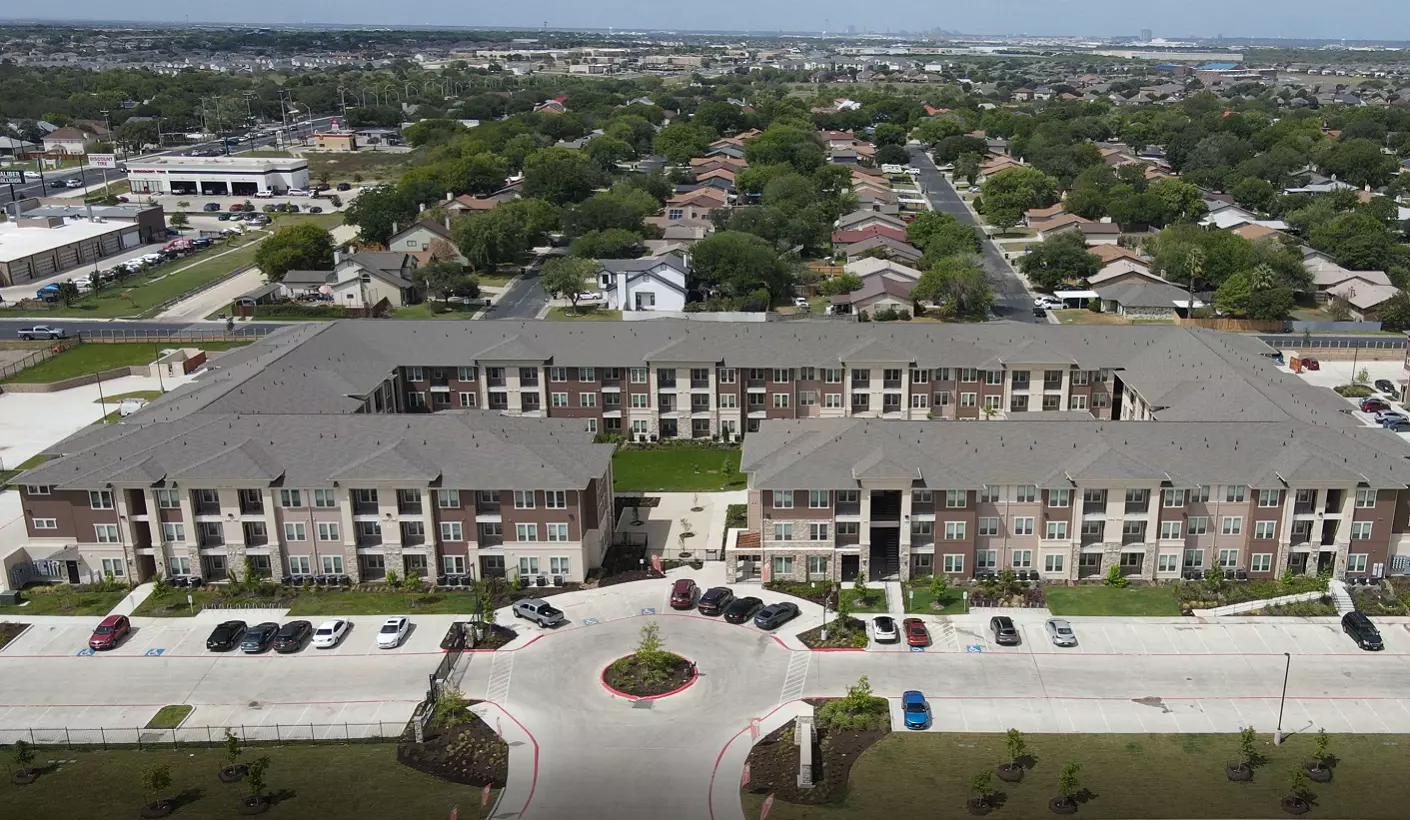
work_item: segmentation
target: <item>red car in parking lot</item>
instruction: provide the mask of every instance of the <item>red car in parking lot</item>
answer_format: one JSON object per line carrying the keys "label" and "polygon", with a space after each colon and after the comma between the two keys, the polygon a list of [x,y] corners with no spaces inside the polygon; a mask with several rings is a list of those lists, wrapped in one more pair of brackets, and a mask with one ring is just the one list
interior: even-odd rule
{"label": "red car in parking lot", "polygon": [[89,648],[96,650],[105,650],[115,648],[120,641],[130,633],[131,625],[127,616],[121,615],[110,615],[105,618],[94,631],[89,641]]}
{"label": "red car in parking lot", "polygon": [[924,647],[930,645],[930,637],[923,621],[917,618],[908,618],[903,620],[903,626],[905,630],[906,639],[909,646]]}
{"label": "red car in parking lot", "polygon": [[1391,410],[1391,406],[1385,400],[1375,397],[1369,397],[1363,399],[1360,403],[1360,408],[1362,412],[1373,413]]}
{"label": "red car in parking lot", "polygon": [[698,587],[692,579],[678,579],[673,586],[670,598],[670,606],[674,609],[691,609],[695,604],[695,599]]}

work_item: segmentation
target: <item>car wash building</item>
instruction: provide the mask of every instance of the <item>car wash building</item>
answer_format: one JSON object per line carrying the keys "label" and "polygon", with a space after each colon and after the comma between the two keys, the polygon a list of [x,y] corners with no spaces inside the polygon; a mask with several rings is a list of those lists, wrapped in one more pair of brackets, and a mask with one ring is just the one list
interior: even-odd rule
{"label": "car wash building", "polygon": [[297,158],[191,157],[164,156],[152,159],[128,161],[127,176],[132,192],[139,194],[164,194],[198,196],[251,196],[264,192],[280,194],[292,189],[307,189],[309,184],[307,160]]}

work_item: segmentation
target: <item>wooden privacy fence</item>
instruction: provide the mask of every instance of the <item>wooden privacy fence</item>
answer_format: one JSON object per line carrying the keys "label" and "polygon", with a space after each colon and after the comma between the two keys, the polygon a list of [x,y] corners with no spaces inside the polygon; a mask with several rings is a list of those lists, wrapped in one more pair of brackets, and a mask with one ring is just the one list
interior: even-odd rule
{"label": "wooden privacy fence", "polygon": [[1184,326],[1194,326],[1226,331],[1251,332],[1282,332],[1285,328],[1285,322],[1276,320],[1262,320],[1219,318],[1176,318],[1176,324]]}

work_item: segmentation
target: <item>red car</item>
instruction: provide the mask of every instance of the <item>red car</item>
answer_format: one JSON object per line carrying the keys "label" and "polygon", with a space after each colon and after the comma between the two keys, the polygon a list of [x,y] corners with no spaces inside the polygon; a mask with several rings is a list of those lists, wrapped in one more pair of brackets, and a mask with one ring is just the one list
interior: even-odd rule
{"label": "red car", "polygon": [[684,578],[676,581],[672,588],[670,599],[670,606],[674,609],[690,609],[694,606],[697,592],[697,585],[692,579]]}
{"label": "red car", "polygon": [[127,616],[121,615],[109,615],[96,628],[89,641],[89,648],[96,650],[105,650],[115,648],[121,640],[131,632],[131,625]]}
{"label": "red car", "polygon": [[240,212],[243,210],[243,205],[238,203],[230,205],[229,211],[233,213]]}
{"label": "red car", "polygon": [[903,625],[908,645],[922,647],[930,645],[930,637],[927,629],[923,621],[917,618],[908,618],[903,620]]}
{"label": "red car", "polygon": [[1314,358],[1304,358],[1300,359],[1303,369],[1311,371],[1320,371],[1320,364],[1318,360]]}
{"label": "red car", "polygon": [[1391,409],[1390,405],[1382,399],[1374,397],[1370,397],[1363,399],[1360,403],[1360,408],[1362,412],[1371,413],[1386,411]]}

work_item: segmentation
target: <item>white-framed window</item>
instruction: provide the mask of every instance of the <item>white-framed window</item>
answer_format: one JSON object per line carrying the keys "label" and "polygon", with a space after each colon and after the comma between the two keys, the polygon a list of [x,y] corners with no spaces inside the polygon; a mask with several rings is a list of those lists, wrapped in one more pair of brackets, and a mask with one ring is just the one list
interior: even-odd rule
{"label": "white-framed window", "polygon": [[1187,521],[1187,534],[1194,536],[1201,536],[1207,534],[1209,518],[1206,516],[1192,516]]}
{"label": "white-framed window", "polygon": [[985,383],[989,385],[998,385],[1003,383],[1003,371],[999,370],[984,370]]}
{"label": "white-framed window", "polygon": [[966,536],[966,524],[962,521],[950,521],[945,523],[945,540],[964,540]]}
{"label": "white-framed window", "polygon": [[336,542],[340,540],[340,528],[338,523],[330,522],[321,522],[317,524],[318,539],[322,541]]}
{"label": "white-framed window", "polygon": [[1353,573],[1365,573],[1367,568],[1368,554],[1362,553],[1357,554],[1348,554],[1346,571]]}
{"label": "white-framed window", "polygon": [[825,576],[828,572],[828,558],[825,556],[818,556],[808,556],[807,563],[808,571],[809,575],[818,575]]}
{"label": "white-framed window", "polygon": [[988,395],[984,397],[983,406],[987,409],[998,411],[1002,405],[1002,396],[998,395]]}
{"label": "white-framed window", "polygon": [[1044,556],[1044,571],[1048,573],[1056,573],[1064,571],[1065,555],[1055,553],[1053,554],[1048,554]]}
{"label": "white-framed window", "polygon": [[1355,508],[1370,508],[1375,506],[1377,494],[1375,489],[1358,489],[1356,493],[1355,504]]}
{"label": "white-framed window", "polygon": [[419,366],[410,366],[406,368],[407,374],[407,380],[410,382],[419,382],[424,381],[424,375],[423,368]]}
{"label": "white-framed window", "polygon": [[332,555],[321,556],[322,569],[324,574],[342,575],[344,571],[344,565],[342,556]]}
{"label": "white-framed window", "polygon": [[514,509],[535,509],[534,491],[517,491],[513,491]]}
{"label": "white-framed window", "polygon": [[1013,519],[1013,534],[1016,536],[1029,536],[1033,535],[1035,521],[1034,517],[1023,516],[1025,517],[1017,517]]}
{"label": "white-framed window", "polygon": [[979,495],[979,501],[985,503],[994,503],[1002,500],[1003,492],[1002,486],[998,485],[982,485]]}
{"label": "white-framed window", "polygon": [[549,523],[545,525],[546,529],[547,540],[551,542],[567,542],[569,539],[569,531],[567,523]]}
{"label": "white-framed window", "polygon": [[977,394],[972,392],[962,392],[960,395],[960,400],[959,405],[962,407],[972,407],[976,406],[976,398]]}
{"label": "white-framed window", "polygon": [[632,393],[630,400],[630,406],[634,409],[644,409],[649,407],[649,394],[639,393]]}
{"label": "white-framed window", "polygon": [[336,497],[334,489],[316,489],[312,491],[313,501],[314,508],[332,508],[336,506]]}
{"label": "white-framed window", "polygon": [[843,407],[842,394],[838,393],[828,393],[824,395],[824,408],[839,409]]}
{"label": "white-framed window", "polygon": [[31,519],[31,529],[36,530],[52,530],[57,529],[57,519],[53,518],[45,518],[35,517]]}
{"label": "white-framed window", "polygon": [[458,509],[461,505],[459,490],[445,489],[437,489],[437,500],[438,508],[443,509]]}
{"label": "white-framed window", "polygon": [[911,395],[911,409],[927,409],[929,405],[929,398],[927,394],[921,393],[916,393]]}
{"label": "white-framed window", "polygon": [[1185,491],[1182,489],[1166,489],[1163,491],[1162,506],[1166,508],[1179,508],[1185,506]]}
{"label": "white-framed window", "polygon": [[562,408],[568,407],[568,392],[550,392],[550,403],[551,407]]}
{"label": "white-framed window", "polygon": [[1125,502],[1128,504],[1139,504],[1144,505],[1147,501],[1147,491],[1143,489],[1127,489],[1125,496]]}
{"label": "white-framed window", "polygon": [[989,570],[996,569],[998,565],[998,557],[999,551],[996,549],[982,549],[975,552],[976,564],[976,570]]}
{"label": "white-framed window", "polygon": [[1069,522],[1065,521],[1047,521],[1044,538],[1047,540],[1064,540],[1068,538],[1068,530]]}
{"label": "white-framed window", "polygon": [[944,554],[942,557],[942,568],[945,573],[964,573],[965,554]]}
{"label": "white-framed window", "polygon": [[1048,491],[1048,506],[1054,508],[1068,508],[1071,504],[1071,489],[1052,489]]}
{"label": "white-framed window", "polygon": [[1163,553],[1158,555],[1157,568],[1159,572],[1173,572],[1178,570],[1179,556],[1173,553]]}
{"label": "white-framed window", "polygon": [[553,575],[566,575],[570,574],[570,559],[565,556],[549,557],[549,572]]}
{"label": "white-framed window", "polygon": [[521,556],[519,560],[519,569],[521,575],[537,575],[539,572],[539,561],[537,557],[529,556]]}
{"label": "white-framed window", "polygon": [[723,384],[733,384],[737,383],[737,372],[735,368],[723,368],[718,371],[718,383]]}
{"label": "white-framed window", "polygon": [[378,494],[375,489],[364,488],[353,490],[355,503],[359,505],[374,505],[378,504]]}
{"label": "white-framed window", "polygon": [[1037,497],[1037,490],[1036,485],[1017,485],[1015,489],[1015,502],[1020,503],[1033,503]]}
{"label": "white-framed window", "polygon": [[53,488],[49,485],[25,485],[25,494],[32,496],[46,496],[51,494]]}
{"label": "white-framed window", "polygon": [[566,491],[545,491],[545,508],[550,509],[567,509],[566,498]]}
{"label": "white-framed window", "polygon": [[1012,555],[1011,567],[1015,569],[1030,569],[1033,565],[1033,551],[1028,549],[1015,550]]}
{"label": "white-framed window", "polygon": [[774,523],[774,541],[791,541],[793,528],[791,523]]}
{"label": "white-framed window", "polygon": [[1223,535],[1239,535],[1242,531],[1243,518],[1240,516],[1227,516],[1222,518],[1222,526],[1221,530]]}
{"label": "white-framed window", "polygon": [[1352,540],[1366,540],[1370,539],[1373,525],[1373,522],[1365,521],[1367,522],[1353,522],[1351,528],[1350,536]]}
{"label": "white-framed window", "polygon": [[633,435],[644,435],[648,433],[649,429],[649,421],[642,419],[637,419],[632,421],[631,427]]}
{"label": "white-framed window", "polygon": [[162,526],[164,540],[168,542],[185,542],[185,535],[184,524],[175,522],[164,522]]}
{"label": "white-framed window", "polygon": [[1231,569],[1237,566],[1239,555],[1239,550],[1235,549],[1221,549],[1218,553],[1218,566],[1223,569]]}
{"label": "white-framed window", "polygon": [[950,405],[951,394],[950,391],[938,391],[932,394],[933,406],[938,407],[945,407]]}
{"label": "white-framed window", "polygon": [[1186,569],[1201,569],[1204,565],[1204,550],[1200,549],[1186,549],[1183,554],[1184,558],[1183,565]]}
{"label": "white-framed window", "polygon": [[793,571],[793,556],[774,556],[772,559],[772,575],[781,576],[791,575]]}
{"label": "white-framed window", "polygon": [[284,522],[284,540],[287,542],[301,542],[307,540],[306,526],[304,522]]}
{"label": "white-framed window", "polygon": [[119,532],[117,524],[97,524],[95,527],[95,537],[97,543],[118,543],[119,539]]}
{"label": "white-framed window", "polygon": [[790,490],[788,491],[776,490],[772,492],[773,506],[774,509],[792,509],[794,506],[794,493]]}
{"label": "white-framed window", "polygon": [[952,509],[959,509],[966,507],[967,491],[963,490],[946,490],[945,507]]}
{"label": "white-framed window", "polygon": [[982,517],[978,519],[978,535],[983,536],[997,536],[999,531],[999,517]]}
{"label": "white-framed window", "polygon": [[1280,495],[1280,491],[1276,489],[1264,489],[1259,491],[1258,503],[1258,507],[1263,508],[1272,508],[1279,506]]}
{"label": "white-framed window", "polygon": [[817,403],[817,392],[812,390],[800,391],[799,398],[800,406],[815,406]]}
{"label": "white-framed window", "polygon": [[597,406],[597,394],[590,392],[579,393],[579,406],[582,408],[593,408]]}
{"label": "white-framed window", "polygon": [[591,367],[580,367],[578,370],[578,380],[581,382],[596,382],[596,375],[595,368]]}
{"label": "white-framed window", "polygon": [[842,384],[844,371],[840,368],[826,368],[824,371],[824,382],[828,384]]}
{"label": "white-framed window", "polygon": [[307,575],[312,574],[312,567],[310,557],[306,555],[292,555],[288,557],[288,564],[291,575]]}
{"label": "white-framed window", "polygon": [[1226,502],[1244,502],[1246,499],[1247,489],[1247,485],[1227,485],[1225,495]]}
{"label": "white-framed window", "polygon": [[162,509],[176,509],[180,507],[180,491],[173,489],[156,489],[155,494],[158,507]]}
{"label": "white-framed window", "polygon": [[89,491],[90,509],[113,509],[113,497],[111,491],[101,490],[103,491]]}
{"label": "white-framed window", "polygon": [[1179,539],[1183,538],[1182,527],[1182,522],[1178,520],[1171,521],[1161,521],[1160,539]]}
{"label": "white-framed window", "polygon": [[1076,371],[1073,371],[1071,379],[1073,386],[1084,386],[1089,383],[1090,375],[1090,371],[1080,370]]}
{"label": "white-framed window", "polygon": [[809,490],[809,501],[808,505],[810,509],[827,509],[829,506],[829,491],[825,490]]}
{"label": "white-framed window", "polygon": [[191,560],[186,557],[173,557],[168,559],[167,565],[170,574],[178,576],[186,576],[190,575]]}
{"label": "white-framed window", "polygon": [[1277,521],[1257,521],[1255,524],[1255,530],[1254,537],[1260,539],[1270,539],[1275,537],[1276,533]]}
{"label": "white-framed window", "polygon": [[463,527],[463,523],[459,521],[443,521],[439,523],[441,541],[446,542],[459,542],[464,540]]}
{"label": "white-framed window", "polygon": [[457,555],[446,555],[442,557],[442,567],[445,574],[450,575],[461,575],[465,574],[465,557]]}
{"label": "white-framed window", "polygon": [[630,382],[634,384],[648,384],[648,368],[635,367],[630,369]]}
{"label": "white-framed window", "polygon": [[788,408],[789,406],[790,395],[786,393],[771,393],[772,401],[772,406],[775,408]]}
{"label": "white-framed window", "polygon": [[516,525],[516,540],[519,542],[536,542],[539,540],[538,535],[538,528],[537,524],[529,523],[520,523]]}
{"label": "white-framed window", "polygon": [[280,506],[286,508],[303,508],[303,501],[302,492],[297,489],[281,489],[279,492]]}
{"label": "white-framed window", "polygon": [[734,393],[720,393],[717,398],[719,409],[737,409],[738,405],[738,396]]}
{"label": "white-framed window", "polygon": [[934,521],[926,521],[918,520],[911,523],[911,531],[914,536],[921,536],[927,539],[933,537],[934,527]]}
{"label": "white-framed window", "polygon": [[1271,570],[1272,557],[1272,553],[1256,553],[1251,555],[1251,571],[1256,572],[1267,572]]}
{"label": "white-framed window", "polygon": [[1084,394],[1080,394],[1070,396],[1069,405],[1071,410],[1078,411],[1083,411],[1088,409],[1088,396]]}
{"label": "white-framed window", "polygon": [[408,406],[413,409],[424,409],[426,406],[426,397],[424,392],[412,392],[407,395],[408,401]]}
{"label": "white-framed window", "polygon": [[842,522],[838,521],[835,526],[837,536],[855,536],[859,534],[859,526],[858,522]]}
{"label": "white-framed window", "polygon": [[829,538],[829,525],[824,523],[811,523],[809,526],[809,539],[813,541],[827,541]]}
{"label": "white-framed window", "polygon": [[1209,485],[1203,485],[1199,487],[1187,490],[1187,503],[1208,503],[1210,496],[1210,489]]}
{"label": "white-framed window", "polygon": [[566,368],[562,367],[549,367],[549,382],[567,382],[567,377]]}
{"label": "white-framed window", "polygon": [[102,572],[104,576],[121,577],[125,575],[126,568],[124,559],[118,558],[103,558],[101,561]]}
{"label": "white-framed window", "polygon": [[772,381],[776,383],[786,383],[791,381],[791,373],[790,369],[784,368],[774,368],[772,372]]}

